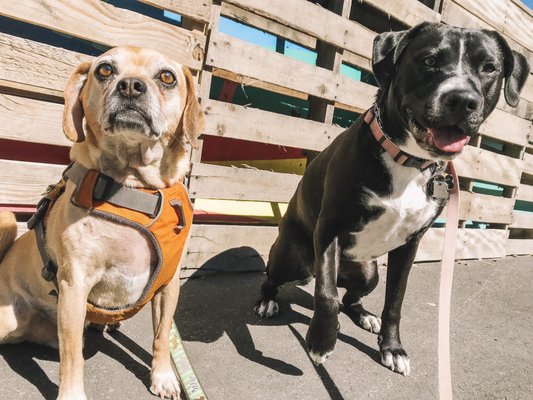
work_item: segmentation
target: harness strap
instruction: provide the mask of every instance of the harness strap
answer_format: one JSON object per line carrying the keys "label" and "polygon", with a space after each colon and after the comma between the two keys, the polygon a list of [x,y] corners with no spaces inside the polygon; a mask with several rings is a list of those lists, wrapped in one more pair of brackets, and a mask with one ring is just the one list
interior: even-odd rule
{"label": "harness strap", "polygon": [[[160,197],[157,195],[143,192],[136,189],[124,186],[114,180],[110,177],[102,173],[98,173],[92,194],[92,198],[97,201],[105,201],[121,207],[140,212],[152,216],[156,215],[160,207]],[[78,187],[86,175],[90,170],[84,167],[81,163],[75,162],[72,166],[65,171],[65,176],[72,180]]]}
{"label": "harness strap", "polygon": [[452,395],[451,368],[450,355],[450,318],[451,300],[454,268],[456,251],[456,241],[458,228],[459,214],[459,184],[457,174],[453,162],[448,162],[449,170],[454,180],[454,184],[450,191],[446,223],[440,278],[438,324],[438,365],[439,387],[439,398],[442,400],[452,400]]}

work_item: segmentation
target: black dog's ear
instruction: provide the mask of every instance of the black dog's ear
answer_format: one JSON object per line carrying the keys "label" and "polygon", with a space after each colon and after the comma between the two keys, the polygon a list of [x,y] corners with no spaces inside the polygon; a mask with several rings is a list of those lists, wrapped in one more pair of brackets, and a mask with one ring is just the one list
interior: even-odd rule
{"label": "black dog's ear", "polygon": [[510,106],[515,107],[518,105],[520,99],[519,95],[524,86],[529,74],[530,68],[526,58],[521,54],[511,49],[504,37],[496,31],[489,30],[485,30],[485,32],[494,37],[499,44],[503,52],[504,60],[504,75],[505,79],[504,94],[506,101]]}
{"label": "black dog's ear", "polygon": [[428,27],[431,23],[426,22],[418,25],[408,30],[393,32],[384,32],[375,37],[373,44],[372,61],[372,67],[375,78],[381,89],[386,89],[390,83],[398,60],[407,45],[419,32]]}

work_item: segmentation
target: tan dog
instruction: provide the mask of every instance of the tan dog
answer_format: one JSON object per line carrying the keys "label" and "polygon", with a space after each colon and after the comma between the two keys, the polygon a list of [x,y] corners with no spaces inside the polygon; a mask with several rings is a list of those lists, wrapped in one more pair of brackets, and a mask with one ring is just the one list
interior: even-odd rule
{"label": "tan dog", "polygon": [[[46,218],[46,243],[48,254],[57,265],[58,298],[49,295],[55,286],[41,277],[43,262],[39,253],[34,232],[29,231],[13,243],[16,235],[15,219],[11,213],[0,213],[0,295],[0,344],[29,341],[60,348],[60,380],[59,399],[87,399],[84,391],[82,346],[87,301],[106,307],[124,307],[140,297],[154,269],[155,251],[148,239],[134,228],[90,215],[83,209],[75,206],[69,201],[76,185],[68,180],[64,193],[57,201]],[[204,125],[204,117],[194,94],[194,86],[190,72],[179,64],[152,50],[129,47],[116,47],[91,62],[81,64],[70,78],[66,88],[63,126],[65,134],[74,144],[70,153],[71,159],[90,169],[97,169],[125,186],[158,189],[168,187],[181,181],[190,168],[186,141],[194,145]],[[152,301],[154,340],[150,390],[159,397],[179,398],[180,388],[171,366],[169,351],[169,333],[179,294],[179,274],[175,273],[170,282],[156,293]]]}

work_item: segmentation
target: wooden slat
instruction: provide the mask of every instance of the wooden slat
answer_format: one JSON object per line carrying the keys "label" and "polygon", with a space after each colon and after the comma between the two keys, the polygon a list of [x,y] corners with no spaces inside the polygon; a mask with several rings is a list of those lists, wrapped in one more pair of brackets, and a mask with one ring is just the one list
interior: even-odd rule
{"label": "wooden slat", "polygon": [[15,96],[0,94],[0,138],[5,139],[64,146],[70,146],[71,142],[66,139],[62,130],[62,115],[63,105]]}
{"label": "wooden slat", "polygon": [[508,239],[506,246],[506,255],[518,255],[533,254],[533,239]]}
{"label": "wooden slat", "polygon": [[225,0],[229,3],[276,21],[280,23],[318,38],[323,41],[371,59],[372,44],[375,33],[356,23],[340,16],[310,2],[303,0],[293,0],[289,1],[281,0]]}
{"label": "wooden slat", "polygon": [[533,175],[533,154],[527,153],[526,154],[525,152],[522,166],[523,168],[523,172],[529,174],[529,175]]}
{"label": "wooden slat", "polygon": [[186,17],[206,23],[210,21],[210,14],[211,0],[139,0],[140,2],[162,9],[174,12]]}
{"label": "wooden slat", "polygon": [[[530,102],[533,102],[533,75],[531,72],[522,91],[521,96],[522,97]],[[529,67],[533,69],[533,67]]]}
{"label": "wooden slat", "polygon": [[513,213],[513,221],[510,225],[510,228],[525,229],[533,229],[533,213],[528,212],[524,211],[519,211],[515,210]]}
{"label": "wooden slat", "polygon": [[[512,221],[512,216],[515,200],[511,198],[506,198],[462,191],[461,190],[460,195],[461,202],[460,207],[460,220],[470,220],[480,222],[503,224],[510,224]],[[447,215],[443,212],[442,216]]]}
{"label": "wooden slat", "polygon": [[198,163],[194,163],[192,167],[189,190],[191,198],[207,198],[237,200],[248,200],[282,202],[288,202],[296,188],[301,176],[293,174],[276,173],[268,171],[240,168],[225,167],[221,166]]}
{"label": "wooden slat", "polygon": [[441,18],[440,14],[434,11],[417,0],[404,0],[400,1],[380,0],[364,0],[364,2],[370,4],[385,13],[411,26],[415,25],[422,22],[440,22]]}
{"label": "wooden slat", "polygon": [[[467,259],[490,258],[504,257],[506,254],[506,241],[510,232],[503,230],[487,229],[483,230],[479,229],[459,229],[456,248],[456,259]],[[444,228],[432,228],[422,238],[416,258],[416,261],[431,261],[440,260],[442,256],[442,252],[444,236]]]}
{"label": "wooden slat", "polygon": [[46,164],[5,160],[0,160],[0,204],[35,204],[39,201],[46,189],[47,185],[58,182],[65,167],[60,165]]}
{"label": "wooden slat", "polygon": [[213,100],[203,100],[202,104],[206,117],[206,125],[205,134],[241,139],[319,151],[323,150],[334,138],[344,130],[343,128],[294,117],[269,112],[261,110]]}
{"label": "wooden slat", "polygon": [[461,0],[456,1],[459,5],[478,17],[497,30],[504,33],[529,49],[533,51],[533,17],[525,12],[510,0],[487,0],[482,2],[478,0]]}
{"label": "wooden slat", "polygon": [[497,109],[493,111],[493,112],[481,126],[479,132],[483,135],[521,146],[529,146],[528,133],[531,125],[531,121],[512,115]]}
{"label": "wooden slat", "polygon": [[515,198],[518,200],[533,202],[533,186],[525,184],[521,184],[518,188],[516,192]]}
{"label": "wooden slat", "polygon": [[291,89],[307,93],[318,97],[347,104],[362,110],[367,109],[373,102],[376,91],[375,87],[349,78],[325,69],[316,67],[242,41],[221,33],[212,36],[206,61],[208,65]]}
{"label": "wooden slat", "polygon": [[94,42],[112,46],[123,45],[133,45],[153,48],[185,65],[194,69],[200,69],[202,65],[202,56],[205,48],[205,36],[196,31],[189,31],[148,17],[125,9],[121,9],[97,0],[86,1],[82,0],[49,0],[45,2],[34,0],[21,0],[17,1],[0,1],[0,15],[20,20]]}
{"label": "wooden slat", "polygon": [[467,146],[461,155],[454,161],[458,174],[463,177],[491,182],[497,183],[502,185],[517,186],[520,184],[520,172],[522,168],[522,161],[488,151],[483,149]]}
{"label": "wooden slat", "polygon": [[[442,16],[442,20],[451,25],[467,28],[482,29],[494,29],[493,27],[483,20],[470,12],[453,1],[447,0],[443,2]],[[506,35],[505,36],[511,48],[525,55],[531,65],[533,65],[533,52],[529,50]]]}
{"label": "wooden slat", "polygon": [[313,49],[316,47],[317,38],[286,26],[275,21],[226,3],[222,3],[221,10],[221,14],[229,17],[235,20],[255,27],[280,37],[288,39],[305,47]]}
{"label": "wooden slat", "polygon": [[64,87],[69,76],[79,64],[85,61],[90,61],[92,57],[60,48],[6,34],[0,32],[0,53],[2,57],[0,72],[0,86],[55,96],[62,99]]}

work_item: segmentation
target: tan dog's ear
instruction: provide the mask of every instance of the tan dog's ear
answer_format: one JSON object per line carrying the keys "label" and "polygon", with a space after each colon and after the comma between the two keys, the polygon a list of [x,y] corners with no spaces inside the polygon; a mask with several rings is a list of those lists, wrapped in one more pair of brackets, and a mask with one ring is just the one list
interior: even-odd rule
{"label": "tan dog's ear", "polygon": [[84,141],[85,137],[83,129],[83,123],[84,113],[80,97],[81,91],[87,79],[87,75],[91,65],[91,62],[86,62],[79,65],[68,81],[64,93],[63,131],[66,137],[73,142],[80,142]]}
{"label": "tan dog's ear", "polygon": [[188,68],[183,67],[183,71],[186,79],[186,83],[187,95],[185,107],[178,128],[178,133],[181,129],[181,133],[187,138],[189,142],[194,148],[198,148],[198,138],[205,127],[205,117],[195,95],[194,83],[193,78]]}

